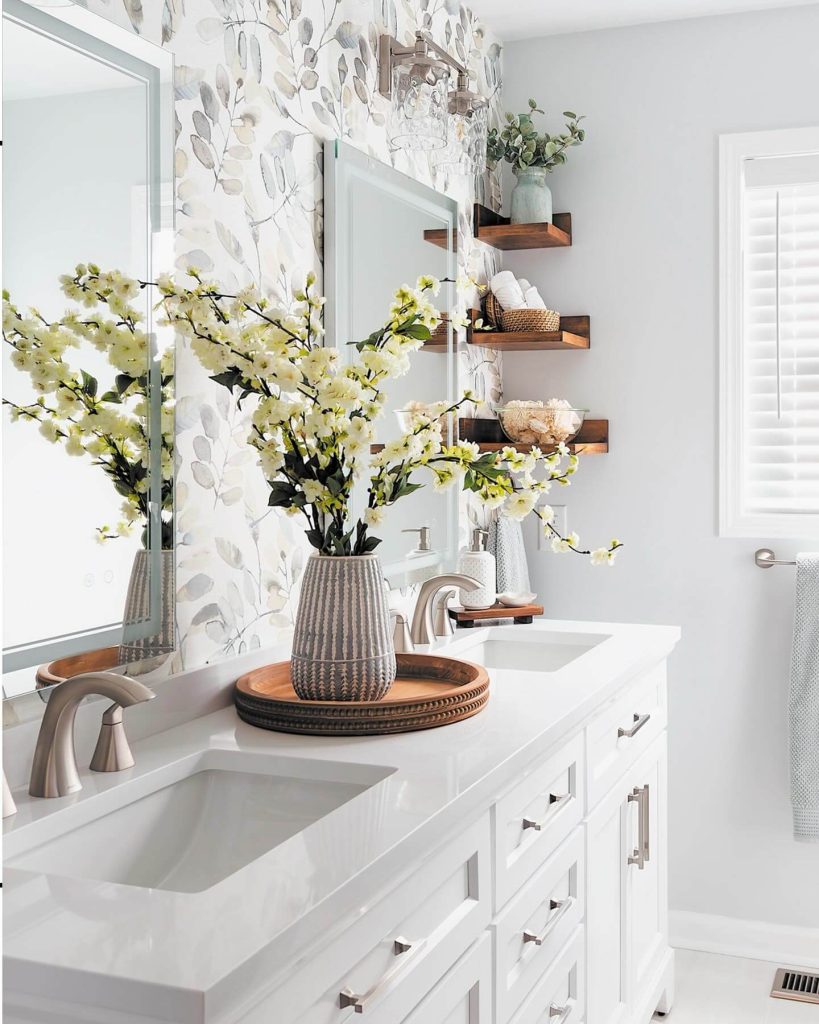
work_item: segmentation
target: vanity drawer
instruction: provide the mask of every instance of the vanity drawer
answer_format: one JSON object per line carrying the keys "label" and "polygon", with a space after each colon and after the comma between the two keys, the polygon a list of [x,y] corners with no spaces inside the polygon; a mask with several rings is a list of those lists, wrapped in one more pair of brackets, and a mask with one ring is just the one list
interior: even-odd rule
{"label": "vanity drawer", "polygon": [[[582,1024],[585,988],[584,931],[582,927],[577,929],[553,965],[507,1024]],[[506,1024],[505,1020],[499,1019],[498,1024]]]}
{"label": "vanity drawer", "polygon": [[[404,1020],[401,1024],[491,1024],[492,1018],[491,980],[492,976],[492,956],[491,937],[486,933],[479,941],[444,977],[427,997]],[[382,1024],[395,1024],[385,1020]]]}
{"label": "vanity drawer", "polygon": [[585,890],[583,828],[577,827],[569,838],[513,899],[493,925],[496,942],[496,973],[495,984],[496,1018],[499,1022],[508,1020],[556,959],[583,917]]}
{"label": "vanity drawer", "polygon": [[[362,1018],[391,1024],[403,1020],[418,1003],[420,994],[428,992],[479,936],[490,920],[490,822],[487,814],[449,842],[397,888],[354,918],[346,929],[340,929],[326,945],[312,951],[308,961],[301,964],[254,1013],[242,1019],[242,1024],[267,1024],[274,1018],[277,1024],[341,1024]],[[366,905],[369,895],[365,890],[360,899]]]}
{"label": "vanity drawer", "polygon": [[587,727],[587,765],[588,807],[592,808],[650,745],[666,726],[667,720],[666,689],[666,671],[664,664],[652,670],[628,688],[624,694],[619,695],[596,716]]}
{"label": "vanity drawer", "polygon": [[494,810],[495,822],[496,895],[495,904],[497,912],[552,853],[579,822],[583,812],[584,790],[583,737],[579,735],[545,761],[535,762],[520,781],[496,802]]}

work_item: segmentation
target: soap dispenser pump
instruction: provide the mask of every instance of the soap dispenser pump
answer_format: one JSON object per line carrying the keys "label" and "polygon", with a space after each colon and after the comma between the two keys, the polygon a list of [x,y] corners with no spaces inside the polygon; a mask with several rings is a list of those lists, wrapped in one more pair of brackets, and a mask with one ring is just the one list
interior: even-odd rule
{"label": "soap dispenser pump", "polygon": [[477,589],[469,592],[461,590],[460,599],[463,607],[472,610],[491,608],[496,599],[496,558],[485,548],[489,532],[480,528],[474,528],[472,532],[472,542],[470,548],[461,552],[459,563],[459,572],[476,580],[481,586]]}

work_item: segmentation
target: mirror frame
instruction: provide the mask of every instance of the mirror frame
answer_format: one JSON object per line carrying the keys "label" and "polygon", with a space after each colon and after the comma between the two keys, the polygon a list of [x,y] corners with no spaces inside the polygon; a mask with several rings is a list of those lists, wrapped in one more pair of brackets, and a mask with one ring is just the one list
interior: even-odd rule
{"label": "mirror frame", "polygon": [[[130,75],[145,85],[147,132],[146,177],[148,220],[146,226],[147,280],[154,280],[161,268],[173,268],[175,208],[174,151],[174,53],[143,39],[73,1],[69,5],[43,8],[25,0],[3,0],[2,17]],[[153,327],[150,301],[146,326],[149,342],[148,387],[150,406],[148,433],[151,472],[148,531],[153,541],[149,547],[150,584],[149,617],[136,624],[112,623],[81,632],[56,636],[3,649],[2,664],[4,672],[12,672],[87,651],[91,648],[119,645],[127,635],[128,641],[150,637],[158,633],[162,617],[161,554],[161,511],[162,507],[161,442],[161,380],[157,335]],[[168,344],[173,345],[173,334],[167,333]]]}
{"label": "mirror frame", "polygon": [[[352,205],[349,200],[350,186],[355,182],[364,182],[385,192],[446,223],[450,244],[446,249],[446,277],[453,283],[457,278],[457,249],[459,204],[456,200],[409,176],[339,139],[332,139],[324,143],[324,187],[325,207],[324,250],[325,335],[338,348],[353,340],[353,316],[354,302],[350,277],[351,261],[345,248],[352,236]],[[446,546],[438,549],[445,567],[455,568],[459,538],[459,497],[457,489],[451,488],[439,496],[446,501],[447,539]],[[458,370],[457,363],[457,339],[450,319],[448,326],[448,345],[446,355],[446,388],[440,399],[453,404],[457,399]],[[382,561],[382,568],[391,585],[397,587],[408,586],[410,570],[415,575],[421,566],[418,559]],[[455,303],[454,297],[447,313],[453,313]]]}

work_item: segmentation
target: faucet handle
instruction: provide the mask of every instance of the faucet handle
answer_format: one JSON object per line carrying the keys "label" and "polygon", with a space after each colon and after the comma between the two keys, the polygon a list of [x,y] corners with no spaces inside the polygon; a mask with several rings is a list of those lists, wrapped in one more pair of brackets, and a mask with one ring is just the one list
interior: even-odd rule
{"label": "faucet handle", "polygon": [[414,651],[415,646],[411,637],[407,617],[403,611],[393,608],[390,612],[391,619],[395,620],[393,632],[393,637],[394,649],[396,653],[409,653]]}
{"label": "faucet handle", "polygon": [[135,762],[126,735],[123,722],[123,707],[114,701],[103,714],[101,727],[94,753],[89,766],[93,772],[116,772],[132,767]]}

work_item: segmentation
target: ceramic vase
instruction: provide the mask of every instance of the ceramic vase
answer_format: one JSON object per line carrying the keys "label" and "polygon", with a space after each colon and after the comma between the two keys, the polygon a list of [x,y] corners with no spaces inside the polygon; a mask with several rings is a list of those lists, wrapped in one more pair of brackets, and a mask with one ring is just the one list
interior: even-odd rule
{"label": "ceramic vase", "polygon": [[337,557],[313,554],[308,560],[303,577],[291,658],[291,680],[298,697],[307,700],[342,701],[369,701],[381,699],[389,690],[396,677],[396,664],[387,598],[381,566],[377,554]]}
{"label": "ceramic vase", "polygon": [[543,167],[534,166],[525,168],[513,167],[517,181],[511,196],[511,223],[551,223],[553,211],[551,190],[545,182],[549,172]]}
{"label": "ceramic vase", "polygon": [[149,636],[142,636],[144,624],[151,619],[151,603],[150,553],[143,549],[136,553],[130,576],[123,619],[123,638],[120,646],[119,663],[126,664],[167,655],[175,651],[175,551],[162,549],[160,556],[160,608],[157,632]]}

